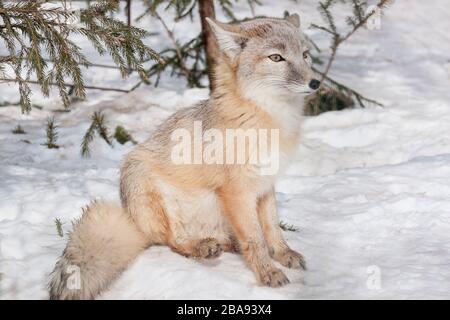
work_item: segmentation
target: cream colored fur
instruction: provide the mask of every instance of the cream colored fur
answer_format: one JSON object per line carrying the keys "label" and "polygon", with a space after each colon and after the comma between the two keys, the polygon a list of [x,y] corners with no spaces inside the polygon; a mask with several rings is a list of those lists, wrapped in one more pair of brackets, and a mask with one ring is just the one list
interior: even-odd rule
{"label": "cream colored fur", "polygon": [[[283,236],[278,223],[274,185],[277,176],[261,176],[253,163],[208,165],[174,164],[171,160],[171,151],[175,145],[170,136],[176,129],[183,128],[192,133],[194,121],[202,121],[205,130],[213,128],[223,132],[230,128],[253,129],[276,129],[280,131],[280,149],[283,168],[295,151],[299,142],[304,94],[300,94],[313,77],[309,64],[302,53],[306,50],[297,15],[287,19],[257,19],[237,25],[230,25],[209,21],[216,35],[223,55],[215,68],[216,88],[209,100],[179,111],[160,125],[149,140],[137,146],[126,158],[122,166],[120,187],[122,207],[104,203],[95,203],[88,208],[75,226],[66,249],[55,267],[50,284],[50,298],[55,299],[90,299],[106,288],[139,253],[150,245],[166,245],[179,254],[197,259],[217,257],[222,251],[240,252],[260,284],[275,287],[289,283],[283,272],[275,266],[272,258],[288,268],[304,268],[305,264],[302,255],[290,249]],[[81,286],[80,290],[68,288],[68,266],[79,266],[81,274]],[[284,63],[270,61],[267,55],[275,52],[286,56]]]}
{"label": "cream colored fur", "polygon": [[[75,223],[74,228],[70,236],[69,242],[61,257],[57,263],[53,272],[50,284],[50,299],[91,299],[98,295],[112,281],[146,246],[145,239],[119,205],[114,204],[93,202],[89,207],[85,209],[80,220]],[[77,283],[79,282],[79,289]]]}

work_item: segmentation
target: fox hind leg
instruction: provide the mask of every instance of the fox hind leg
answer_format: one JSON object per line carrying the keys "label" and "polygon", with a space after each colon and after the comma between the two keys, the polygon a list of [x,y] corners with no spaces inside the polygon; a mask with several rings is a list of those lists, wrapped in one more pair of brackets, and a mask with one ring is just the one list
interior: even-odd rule
{"label": "fox hind leg", "polygon": [[172,241],[170,245],[169,245],[173,251],[182,255],[186,257],[190,257],[200,259],[211,259],[216,258],[220,256],[222,252],[239,253],[240,249],[238,241],[233,236],[228,239],[220,242],[216,238],[210,237],[200,239],[193,239],[180,242],[177,243]]}
{"label": "fox hind leg", "polygon": [[166,207],[167,215],[169,218],[169,232],[166,244],[175,252],[187,257],[199,259],[212,259],[218,257],[224,250],[228,251],[230,247],[228,227],[226,220],[222,217],[220,204],[216,194],[209,190],[196,190],[189,193],[167,184],[161,184]]}
{"label": "fox hind leg", "polygon": [[198,239],[188,240],[176,243],[172,241],[169,245],[173,251],[182,255],[189,258],[202,259],[211,259],[219,257],[223,251],[223,247],[218,241],[217,239],[209,237],[209,238]]}

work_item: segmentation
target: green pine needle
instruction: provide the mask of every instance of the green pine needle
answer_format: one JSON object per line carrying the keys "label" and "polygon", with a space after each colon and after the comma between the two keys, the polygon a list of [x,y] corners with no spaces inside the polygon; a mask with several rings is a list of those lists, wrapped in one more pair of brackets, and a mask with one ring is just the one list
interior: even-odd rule
{"label": "green pine needle", "polygon": [[[124,22],[112,17],[111,13],[115,12],[119,9],[118,0],[100,0],[86,9],[74,10],[65,9],[65,0],[54,1],[42,0],[39,1],[0,1],[0,46],[6,47],[7,55],[0,57],[0,72],[8,66],[15,73],[11,77],[1,74],[1,80],[18,83],[18,87],[22,112],[27,113],[31,111],[31,90],[28,83],[37,82],[44,96],[48,96],[52,85],[56,86],[65,108],[70,105],[68,86],[72,86],[74,95],[82,100],[85,96],[85,87],[81,67],[90,65],[79,46],[71,40],[71,35],[80,35],[85,37],[93,46],[100,55],[109,54],[115,63],[119,66],[123,77],[128,76],[130,70],[137,70],[141,77],[146,77],[143,67],[144,62],[150,60],[160,61],[159,55],[143,43],[143,39],[150,35],[147,31],[135,27],[129,26]],[[48,2],[60,6],[47,7]]]}
{"label": "green pine needle", "polygon": [[50,117],[47,119],[46,130],[47,142],[42,145],[46,145],[49,149],[57,149],[60,147],[56,143],[58,136],[57,130],[58,126],[55,125],[54,121],[54,117]]}
{"label": "green pine needle", "polygon": [[54,222],[56,227],[58,236],[63,237],[64,237],[64,234],[61,220],[59,218],[55,218]]}
{"label": "green pine needle", "polygon": [[120,126],[117,126],[115,130],[114,137],[119,143],[123,145],[124,144],[130,141],[134,144],[136,145],[137,143],[137,141],[133,139],[133,138],[129,132],[123,127],[119,125]]}
{"label": "green pine needle", "polygon": [[90,157],[91,153],[90,148],[90,144],[93,140],[96,132],[108,145],[113,146],[109,133],[104,115],[101,111],[97,111],[92,114],[91,120],[91,124],[85,134],[82,140],[81,147],[81,153],[82,157],[86,158]]}

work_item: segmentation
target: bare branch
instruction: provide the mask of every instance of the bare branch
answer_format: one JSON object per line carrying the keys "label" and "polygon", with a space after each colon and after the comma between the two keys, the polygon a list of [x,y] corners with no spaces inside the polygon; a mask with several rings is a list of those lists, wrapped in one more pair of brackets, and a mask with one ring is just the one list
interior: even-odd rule
{"label": "bare branch", "polygon": [[[84,85],[84,88],[89,89],[96,90],[109,91],[113,91],[126,93],[130,92],[130,90],[117,88],[111,88],[107,87],[99,86]],[[22,82],[32,84],[40,84],[40,82],[39,81],[31,80],[23,80],[8,78],[0,78],[0,82]],[[59,84],[54,82],[51,82],[47,84],[53,86],[59,86]],[[65,83],[65,86],[69,87],[73,87],[76,85],[69,83]]]}

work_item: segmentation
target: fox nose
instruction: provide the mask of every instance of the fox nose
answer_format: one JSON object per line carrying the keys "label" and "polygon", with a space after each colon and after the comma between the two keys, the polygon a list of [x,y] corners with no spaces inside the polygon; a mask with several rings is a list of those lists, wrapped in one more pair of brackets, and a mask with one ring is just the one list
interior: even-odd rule
{"label": "fox nose", "polygon": [[317,90],[319,87],[321,83],[319,80],[313,79],[312,79],[309,84],[309,87],[314,90]]}

